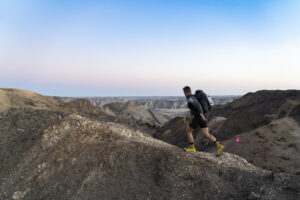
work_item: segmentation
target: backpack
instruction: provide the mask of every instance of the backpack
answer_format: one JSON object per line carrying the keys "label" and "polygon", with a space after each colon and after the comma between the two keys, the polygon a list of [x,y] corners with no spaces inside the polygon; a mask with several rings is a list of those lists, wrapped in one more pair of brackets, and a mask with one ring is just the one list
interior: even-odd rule
{"label": "backpack", "polygon": [[214,105],[214,103],[211,97],[205,93],[201,90],[196,90],[194,95],[198,101],[201,105],[204,113],[206,113],[210,111]]}

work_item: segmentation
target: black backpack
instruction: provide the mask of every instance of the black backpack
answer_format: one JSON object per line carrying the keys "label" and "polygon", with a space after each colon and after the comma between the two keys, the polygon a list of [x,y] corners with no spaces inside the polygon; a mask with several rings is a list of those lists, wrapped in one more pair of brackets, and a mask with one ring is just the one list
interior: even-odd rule
{"label": "black backpack", "polygon": [[215,104],[214,103],[211,97],[209,96],[201,90],[196,90],[194,95],[198,101],[201,105],[204,113],[210,112],[209,111],[213,108],[211,107]]}

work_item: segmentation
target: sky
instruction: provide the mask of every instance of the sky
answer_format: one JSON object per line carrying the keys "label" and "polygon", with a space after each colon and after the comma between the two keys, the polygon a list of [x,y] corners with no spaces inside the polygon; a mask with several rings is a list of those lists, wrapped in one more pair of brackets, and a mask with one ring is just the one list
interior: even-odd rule
{"label": "sky", "polygon": [[211,95],[239,95],[264,89],[300,89],[300,1],[296,0],[144,0],[137,1],[129,0],[68,1],[59,0],[0,0],[0,88],[15,88],[29,90],[45,95],[62,96],[172,96],[183,95],[182,88],[188,84],[193,90],[200,89]]}

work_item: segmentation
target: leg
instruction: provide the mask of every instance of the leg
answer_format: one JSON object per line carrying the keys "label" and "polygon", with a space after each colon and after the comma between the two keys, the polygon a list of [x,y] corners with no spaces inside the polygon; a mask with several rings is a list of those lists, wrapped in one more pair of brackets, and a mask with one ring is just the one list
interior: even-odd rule
{"label": "leg", "polygon": [[204,137],[208,138],[208,139],[216,145],[217,149],[217,156],[221,155],[223,150],[224,146],[219,143],[214,136],[210,134],[208,129],[207,122],[202,120],[200,124],[200,129]]}
{"label": "leg", "polygon": [[216,138],[212,135],[209,133],[208,127],[204,128],[202,128],[200,129],[203,135],[207,138],[212,142],[216,142]]}
{"label": "leg", "polygon": [[193,130],[197,128],[197,119],[194,117],[189,125],[190,126],[186,129],[187,139],[189,143],[189,144],[188,148],[184,148],[185,151],[188,152],[196,152],[195,146],[194,145]]}
{"label": "leg", "polygon": [[204,128],[201,128],[201,130],[202,134],[216,145],[217,149],[217,156],[220,156],[222,154],[224,146],[219,143],[214,136],[210,135],[208,129],[208,127]]}
{"label": "leg", "polygon": [[194,143],[193,133],[192,135],[193,131],[194,130],[190,127],[189,127],[186,129],[187,139],[190,144],[193,143]]}

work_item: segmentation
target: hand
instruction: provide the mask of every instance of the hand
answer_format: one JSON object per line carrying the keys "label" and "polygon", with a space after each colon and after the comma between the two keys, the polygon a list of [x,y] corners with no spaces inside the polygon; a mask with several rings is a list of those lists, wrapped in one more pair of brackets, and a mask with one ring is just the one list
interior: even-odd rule
{"label": "hand", "polygon": [[184,122],[185,124],[189,124],[191,122],[191,118],[189,117],[185,117]]}
{"label": "hand", "polygon": [[207,120],[203,114],[200,114],[200,115],[202,119],[202,120],[207,121]]}

